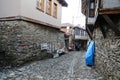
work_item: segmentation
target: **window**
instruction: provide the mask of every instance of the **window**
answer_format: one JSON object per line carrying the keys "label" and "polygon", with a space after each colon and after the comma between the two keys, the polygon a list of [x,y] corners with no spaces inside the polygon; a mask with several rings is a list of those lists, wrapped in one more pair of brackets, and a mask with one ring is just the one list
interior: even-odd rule
{"label": "window", "polygon": [[37,9],[44,11],[44,0],[37,0]]}
{"label": "window", "polygon": [[51,15],[52,7],[52,0],[47,0],[46,5],[46,13]]}
{"label": "window", "polygon": [[53,8],[53,15],[56,19],[57,17],[57,5],[58,4],[54,3]]}
{"label": "window", "polygon": [[89,17],[94,17],[95,13],[95,10],[94,9],[90,9],[89,12]]}
{"label": "window", "polygon": [[92,0],[90,3],[89,13],[89,17],[94,17],[95,13],[95,4]]}
{"label": "window", "polygon": [[90,7],[90,9],[94,9],[95,5],[94,2],[91,2]]}
{"label": "window", "polygon": [[84,32],[85,31],[81,30],[81,36],[84,36]]}
{"label": "window", "polygon": [[75,28],[75,35],[80,35],[80,29],[79,28]]}

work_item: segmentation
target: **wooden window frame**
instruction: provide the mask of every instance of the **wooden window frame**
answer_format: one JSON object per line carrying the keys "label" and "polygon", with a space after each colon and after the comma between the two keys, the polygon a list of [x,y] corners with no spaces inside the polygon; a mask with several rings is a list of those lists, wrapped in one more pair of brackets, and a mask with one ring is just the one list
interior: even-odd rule
{"label": "wooden window frame", "polygon": [[95,15],[95,1],[94,0],[90,0],[89,3],[89,17],[94,17]]}
{"label": "wooden window frame", "polygon": [[[52,0],[48,0],[46,2],[46,13],[49,15],[53,14],[52,13]],[[47,5],[48,3],[50,7],[50,11],[48,13],[48,5]],[[47,2],[49,1],[49,3]]]}
{"label": "wooden window frame", "polygon": [[[41,2],[40,4],[40,0],[37,0],[37,7],[36,8],[41,11],[44,11],[44,0],[41,0]],[[41,4],[41,6],[39,5]]]}
{"label": "wooden window frame", "polygon": [[54,2],[53,7],[53,17],[57,18],[58,12],[58,4]]}
{"label": "wooden window frame", "polygon": [[89,9],[89,17],[94,17],[95,15],[95,9]]}

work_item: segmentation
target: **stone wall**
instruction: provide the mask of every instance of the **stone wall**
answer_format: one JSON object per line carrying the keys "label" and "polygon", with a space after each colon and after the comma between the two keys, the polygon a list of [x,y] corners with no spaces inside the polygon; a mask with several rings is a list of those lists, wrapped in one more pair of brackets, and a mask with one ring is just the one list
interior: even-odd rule
{"label": "stone wall", "polygon": [[[0,21],[0,56],[3,56],[0,58],[5,59],[0,61],[4,61],[0,63],[8,62],[4,65],[13,64],[11,65],[16,65],[21,64],[27,61],[29,61],[35,59],[42,59],[46,57],[51,53],[53,53],[56,49],[65,47],[64,46],[64,34],[58,30],[58,29],[47,26],[42,25],[28,22],[20,20],[15,20],[17,21]],[[49,52],[47,53],[41,50],[44,48],[46,48],[44,45],[47,45],[47,50]]]}
{"label": "stone wall", "polygon": [[120,37],[114,35],[114,32],[110,29],[109,28],[106,32],[106,38],[104,38],[102,33],[99,27],[94,30],[95,48],[95,68],[99,73],[105,77],[105,80],[120,80]]}

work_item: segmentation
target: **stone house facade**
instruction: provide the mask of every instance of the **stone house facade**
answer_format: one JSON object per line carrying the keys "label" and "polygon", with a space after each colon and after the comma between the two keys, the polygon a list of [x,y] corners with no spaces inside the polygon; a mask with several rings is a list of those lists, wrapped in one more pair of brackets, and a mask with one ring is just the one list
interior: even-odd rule
{"label": "stone house facade", "polygon": [[80,45],[80,49],[77,50],[86,50],[87,48],[87,42],[89,39],[89,37],[86,31],[86,30],[79,26],[74,26],[73,31],[73,39],[75,48],[77,51],[76,47],[79,45]]}
{"label": "stone house facade", "polygon": [[95,68],[105,79],[103,80],[118,80],[120,79],[119,74],[120,76],[120,55],[119,57],[120,53],[120,3],[119,5],[120,1],[118,0],[93,0],[85,1],[87,0],[82,0],[82,3],[86,3],[81,5],[83,5],[82,9],[82,13],[86,15],[86,28],[89,35],[91,39],[95,41]]}
{"label": "stone house facade", "polygon": [[[0,3],[0,12],[1,10],[0,17],[0,56],[1,62],[0,60],[1,65],[0,66],[12,65],[14,66],[22,64],[28,61],[30,61],[36,59],[43,59],[52,55],[49,53],[53,53],[56,50],[64,47],[65,46],[64,37],[64,33],[60,31],[61,19],[61,14],[62,6],[67,6],[67,3],[63,0],[16,0],[7,1],[5,0],[1,0]],[[47,53],[43,51],[47,49]]]}

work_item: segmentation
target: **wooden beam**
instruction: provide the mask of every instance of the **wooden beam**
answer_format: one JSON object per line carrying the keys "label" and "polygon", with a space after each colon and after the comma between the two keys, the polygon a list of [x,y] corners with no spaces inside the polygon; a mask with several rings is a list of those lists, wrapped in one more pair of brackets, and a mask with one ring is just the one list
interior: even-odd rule
{"label": "wooden beam", "polygon": [[118,11],[105,11],[103,12],[99,12],[100,15],[105,14],[120,14],[120,12]]}
{"label": "wooden beam", "polygon": [[113,11],[120,10],[120,8],[100,8],[99,11]]}
{"label": "wooden beam", "polygon": [[93,37],[91,32],[89,28],[88,27],[87,25],[86,29],[88,33],[88,35],[91,37],[89,38],[93,40]]}
{"label": "wooden beam", "polygon": [[118,35],[120,35],[120,32],[118,28],[117,30],[117,27],[109,17],[108,15],[102,15],[105,20],[110,26],[111,29]]}
{"label": "wooden beam", "polygon": [[99,8],[99,13],[100,15],[105,14],[120,14],[120,8],[101,8],[100,10]]}
{"label": "wooden beam", "polygon": [[14,16],[10,17],[6,17],[0,18],[0,21],[9,21],[18,20],[22,20],[34,23],[44,25],[52,28],[59,29],[60,29],[60,26],[58,26],[45,22],[44,22],[30,18],[22,16]]}

